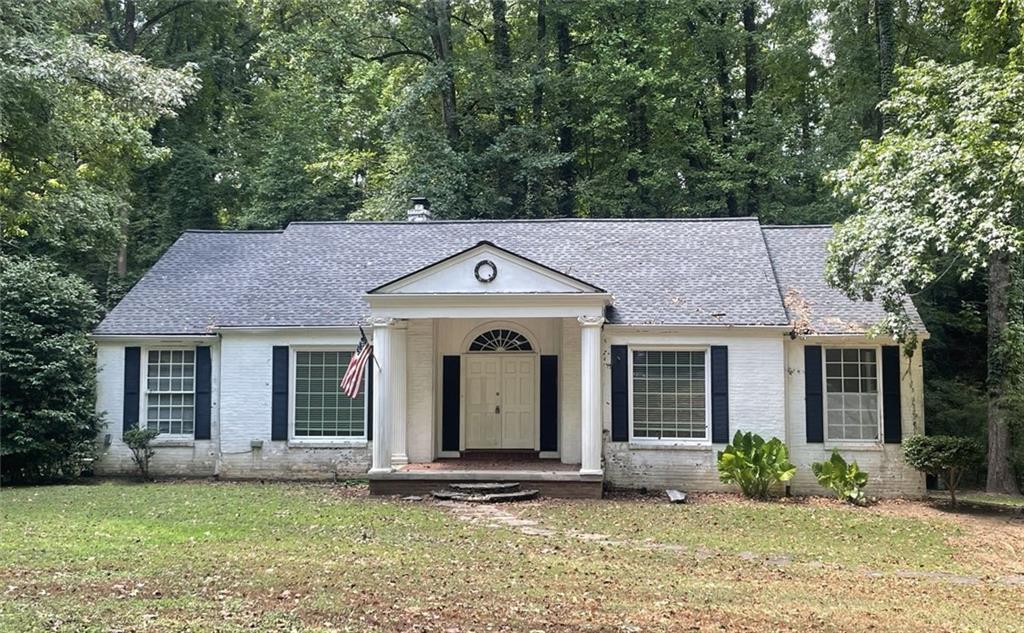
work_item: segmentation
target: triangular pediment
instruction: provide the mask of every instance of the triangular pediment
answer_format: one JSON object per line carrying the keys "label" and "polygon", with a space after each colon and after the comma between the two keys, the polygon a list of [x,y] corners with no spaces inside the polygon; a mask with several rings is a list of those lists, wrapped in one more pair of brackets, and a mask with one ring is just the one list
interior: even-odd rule
{"label": "triangular pediment", "polygon": [[381,295],[420,294],[568,294],[604,293],[600,288],[485,241],[474,246],[370,290],[368,294]]}

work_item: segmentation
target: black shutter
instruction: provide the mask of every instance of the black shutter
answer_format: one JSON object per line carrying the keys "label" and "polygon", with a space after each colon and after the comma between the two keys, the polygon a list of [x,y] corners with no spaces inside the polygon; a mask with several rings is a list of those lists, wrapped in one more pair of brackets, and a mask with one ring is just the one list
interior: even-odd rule
{"label": "black shutter", "polygon": [[611,392],[612,400],[612,441],[629,441],[629,400],[628,347],[623,345],[611,345]]}
{"label": "black shutter", "polygon": [[289,353],[289,346],[274,346],[272,354],[272,433],[271,440],[288,440]]}
{"label": "black shutter", "polygon": [[442,451],[460,451],[460,398],[461,384],[460,355],[447,355],[443,357],[442,368]]}
{"label": "black shutter", "polygon": [[713,443],[726,443],[730,442],[729,433],[728,365],[728,346],[711,346],[710,350],[711,362],[711,437]]}
{"label": "black shutter", "polygon": [[140,365],[141,353],[141,347],[125,347],[124,366],[123,426],[123,432],[139,426],[140,387],[141,371]]}
{"label": "black shutter", "polygon": [[371,357],[366,368],[366,377],[365,404],[367,413],[366,418],[366,435],[368,442],[373,440],[374,383],[373,379],[374,373],[374,359]]}
{"label": "black shutter", "polygon": [[540,451],[558,451],[558,357],[554,355],[545,355],[540,357]]}
{"label": "black shutter", "polygon": [[809,345],[804,347],[805,361],[806,438],[807,443],[820,443],[824,442],[823,417],[822,353],[822,347]]}
{"label": "black shutter", "polygon": [[882,346],[882,395],[884,439],[884,443],[900,443],[902,439],[901,422],[901,387],[900,354],[899,346]]}
{"label": "black shutter", "polygon": [[195,387],[195,412],[194,439],[211,439],[211,409],[212,405],[211,398],[212,389],[211,380],[212,371],[211,362],[211,350],[208,346],[196,347],[195,354],[195,376],[196,380]]}

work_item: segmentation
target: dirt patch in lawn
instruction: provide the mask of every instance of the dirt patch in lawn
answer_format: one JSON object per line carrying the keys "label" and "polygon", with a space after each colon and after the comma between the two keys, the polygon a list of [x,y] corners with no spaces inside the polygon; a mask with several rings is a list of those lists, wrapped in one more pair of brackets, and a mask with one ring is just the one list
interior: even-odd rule
{"label": "dirt patch in lawn", "polygon": [[954,511],[946,503],[930,501],[886,500],[869,509],[881,514],[923,520],[944,521],[959,527],[961,534],[948,537],[948,541],[957,551],[956,556],[959,560],[982,564],[991,569],[993,575],[1014,575],[1024,581],[1024,516],[1011,510],[982,509],[963,506]]}
{"label": "dirt patch in lawn", "polygon": [[[871,577],[893,576],[897,577],[930,579],[959,584],[993,583],[1016,586],[1024,585],[1024,517],[1012,511],[1003,512],[965,508],[953,513],[947,506],[933,502],[895,499],[878,501],[866,507],[855,507],[829,497],[788,497],[765,502],[751,500],[727,493],[698,493],[690,496],[688,503],[692,505],[729,506],[770,511],[775,506],[793,506],[845,513],[859,517],[881,516],[920,522],[947,528],[949,534],[944,540],[952,549],[953,560],[967,567],[985,571],[970,573],[939,569],[896,568],[882,569],[862,568],[862,573]],[[827,561],[799,562],[797,557],[786,551],[754,551],[726,552],[700,546],[685,546],[669,542],[663,543],[658,536],[632,539],[622,534],[612,535],[575,530],[562,525],[560,529],[544,522],[545,507],[556,509],[572,502],[550,499],[542,499],[517,507],[529,509],[525,519],[515,512],[515,505],[497,511],[456,510],[466,520],[483,520],[491,525],[517,529],[525,534],[548,536],[560,535],[576,539],[600,542],[611,545],[689,553],[699,559],[733,556],[770,567],[784,568],[794,564],[821,568],[830,566]],[[664,494],[633,491],[613,491],[606,499],[627,507],[636,506],[638,512],[658,506],[669,506]]]}

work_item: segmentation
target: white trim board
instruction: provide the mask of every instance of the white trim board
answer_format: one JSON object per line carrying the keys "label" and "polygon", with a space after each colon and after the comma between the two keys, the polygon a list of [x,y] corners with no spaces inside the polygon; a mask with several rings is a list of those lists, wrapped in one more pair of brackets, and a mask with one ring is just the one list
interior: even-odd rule
{"label": "white trim board", "polygon": [[[490,243],[482,242],[474,246],[369,291],[368,295],[453,293],[457,294],[538,293],[604,293],[599,288]],[[485,262],[492,264],[495,270],[494,278],[487,280],[479,278],[476,272],[477,265]]]}
{"label": "white trim board", "polygon": [[509,320],[517,318],[603,316],[605,306],[611,299],[610,295],[602,293],[545,294],[541,293],[500,293],[490,294],[364,295],[364,299],[369,303],[372,315],[379,318],[484,318]]}

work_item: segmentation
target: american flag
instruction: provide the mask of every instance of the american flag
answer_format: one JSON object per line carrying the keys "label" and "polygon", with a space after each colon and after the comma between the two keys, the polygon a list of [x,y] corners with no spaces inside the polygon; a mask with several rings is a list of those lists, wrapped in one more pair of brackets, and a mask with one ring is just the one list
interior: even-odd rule
{"label": "american flag", "polygon": [[364,371],[367,364],[373,353],[373,347],[368,340],[360,327],[361,340],[352,356],[345,373],[340,383],[340,389],[348,396],[354,399],[358,397],[363,381]]}

